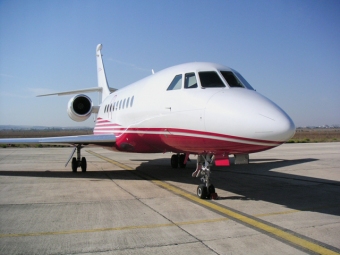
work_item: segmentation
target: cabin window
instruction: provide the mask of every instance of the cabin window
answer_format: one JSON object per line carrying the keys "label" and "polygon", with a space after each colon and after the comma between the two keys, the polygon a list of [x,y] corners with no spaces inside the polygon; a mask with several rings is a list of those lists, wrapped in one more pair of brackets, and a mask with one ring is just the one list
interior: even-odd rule
{"label": "cabin window", "polygon": [[126,102],[126,108],[130,107],[129,106],[129,103],[130,97],[129,97]]}
{"label": "cabin window", "polygon": [[196,88],[198,87],[196,78],[195,73],[188,73],[186,74],[185,75],[185,81],[184,88],[187,89]]}
{"label": "cabin window", "polygon": [[132,96],[130,106],[131,108],[133,106],[134,96]]}
{"label": "cabin window", "polygon": [[181,89],[182,85],[182,75],[180,74],[181,75],[176,75],[167,89],[168,90],[176,90]]}
{"label": "cabin window", "polygon": [[210,88],[225,87],[225,85],[217,73],[213,71],[209,71],[207,72],[199,72],[200,82],[201,80],[201,86],[204,88]]}
{"label": "cabin window", "polygon": [[229,71],[221,71],[221,73],[227,82],[230,87],[237,87],[244,88],[243,84],[240,82],[234,74],[233,72]]}
{"label": "cabin window", "polygon": [[125,98],[122,104],[122,109],[124,109],[126,100]]}

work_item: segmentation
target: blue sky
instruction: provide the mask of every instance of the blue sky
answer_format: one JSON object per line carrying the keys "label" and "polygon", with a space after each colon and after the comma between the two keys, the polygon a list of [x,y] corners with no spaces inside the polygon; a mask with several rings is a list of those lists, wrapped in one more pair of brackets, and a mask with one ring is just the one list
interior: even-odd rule
{"label": "blue sky", "polygon": [[[280,0],[266,1],[147,1],[96,1],[92,0],[66,1],[0,0],[0,125],[93,126],[92,118],[85,122],[76,123],[69,118],[66,112],[67,102],[72,96],[36,98],[37,94],[79,89],[97,86],[95,50],[97,43],[103,43],[103,55],[108,81],[111,87],[120,88],[151,74],[151,69],[157,71],[176,64],[194,61],[209,61],[229,66],[240,72],[257,91],[274,101],[290,115],[297,126],[340,124],[340,1],[302,1]],[[97,94],[88,94],[97,102]]]}

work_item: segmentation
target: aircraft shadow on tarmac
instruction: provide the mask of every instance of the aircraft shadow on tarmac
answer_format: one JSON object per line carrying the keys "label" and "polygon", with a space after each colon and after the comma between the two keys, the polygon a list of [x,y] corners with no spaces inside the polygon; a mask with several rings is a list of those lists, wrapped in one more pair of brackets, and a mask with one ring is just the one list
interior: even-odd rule
{"label": "aircraft shadow on tarmac", "polygon": [[[218,197],[222,200],[246,200],[265,201],[271,203],[282,205],[290,209],[305,211],[318,212],[333,215],[340,216],[340,205],[337,200],[340,195],[340,182],[294,174],[294,165],[309,163],[319,159],[306,158],[304,159],[289,160],[277,159],[263,159],[251,160],[249,165],[232,165],[228,167],[212,167],[211,181],[217,190],[222,190],[232,193],[230,196]],[[145,175],[149,179],[157,179],[163,181],[169,181],[197,185],[201,183],[199,179],[191,177],[192,172],[196,169],[196,160],[187,163],[187,167],[174,169],[169,166],[170,161],[167,157],[162,159],[148,160],[133,159],[130,161],[143,161],[135,170],[110,170],[81,172],[75,173],[64,171],[0,171],[0,176],[36,177],[57,178],[74,178],[105,179],[136,180],[142,179]],[[292,167],[285,172],[278,172],[274,170],[285,167]],[[195,187],[192,192],[196,192],[196,185]]]}
{"label": "aircraft shadow on tarmac", "polygon": [[[340,195],[340,182],[329,180],[298,175],[294,174],[294,165],[302,164],[316,161],[319,159],[308,158],[303,159],[290,160],[276,159],[269,159],[251,160],[249,165],[232,165],[228,167],[213,167],[212,170],[211,180],[218,192],[218,189],[233,193],[230,196],[218,197],[222,200],[247,200],[264,201],[285,206],[290,209],[317,212],[340,216],[340,204],[335,201]],[[196,164],[196,159],[189,163],[186,169],[172,169],[169,167],[163,168],[169,164],[169,159],[158,159],[143,163],[136,169],[161,180],[195,184],[200,184],[200,179],[191,177],[191,173],[195,170]],[[291,167],[285,172],[278,172],[274,170],[285,167]],[[308,164],[305,168],[308,169]]]}

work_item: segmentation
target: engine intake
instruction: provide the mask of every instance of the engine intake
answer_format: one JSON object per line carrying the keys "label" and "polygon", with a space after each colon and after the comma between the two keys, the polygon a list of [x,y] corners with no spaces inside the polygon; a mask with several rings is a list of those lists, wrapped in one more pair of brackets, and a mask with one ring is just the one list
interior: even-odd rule
{"label": "engine intake", "polygon": [[79,122],[84,121],[89,118],[91,114],[93,109],[93,105],[92,101],[88,96],[80,94],[81,95],[77,95],[70,99],[68,103],[68,107],[67,111],[70,118],[75,121]]}

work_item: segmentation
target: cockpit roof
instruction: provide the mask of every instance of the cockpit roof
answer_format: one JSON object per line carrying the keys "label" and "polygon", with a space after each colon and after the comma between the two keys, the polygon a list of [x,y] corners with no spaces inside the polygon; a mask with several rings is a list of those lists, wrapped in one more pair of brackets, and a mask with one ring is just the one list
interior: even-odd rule
{"label": "cockpit roof", "polygon": [[174,66],[164,69],[161,71],[159,72],[172,72],[183,73],[195,71],[206,71],[219,70],[223,70],[232,71],[232,69],[226,66],[221,65],[219,64],[208,62],[189,62],[191,63],[186,63]]}
{"label": "cockpit roof", "polygon": [[[189,62],[191,63],[186,63],[170,67],[156,73],[157,74],[166,75],[170,75],[171,79],[179,74],[183,74],[195,72],[199,75],[203,72],[209,72],[213,71],[219,73],[223,76],[225,80],[227,80],[228,87],[244,87],[248,89],[254,90],[252,86],[243,78],[241,74],[229,67],[214,63],[208,62]],[[215,84],[210,87],[222,87]],[[228,73],[233,77],[228,78]],[[230,81],[233,83],[232,85]]]}

